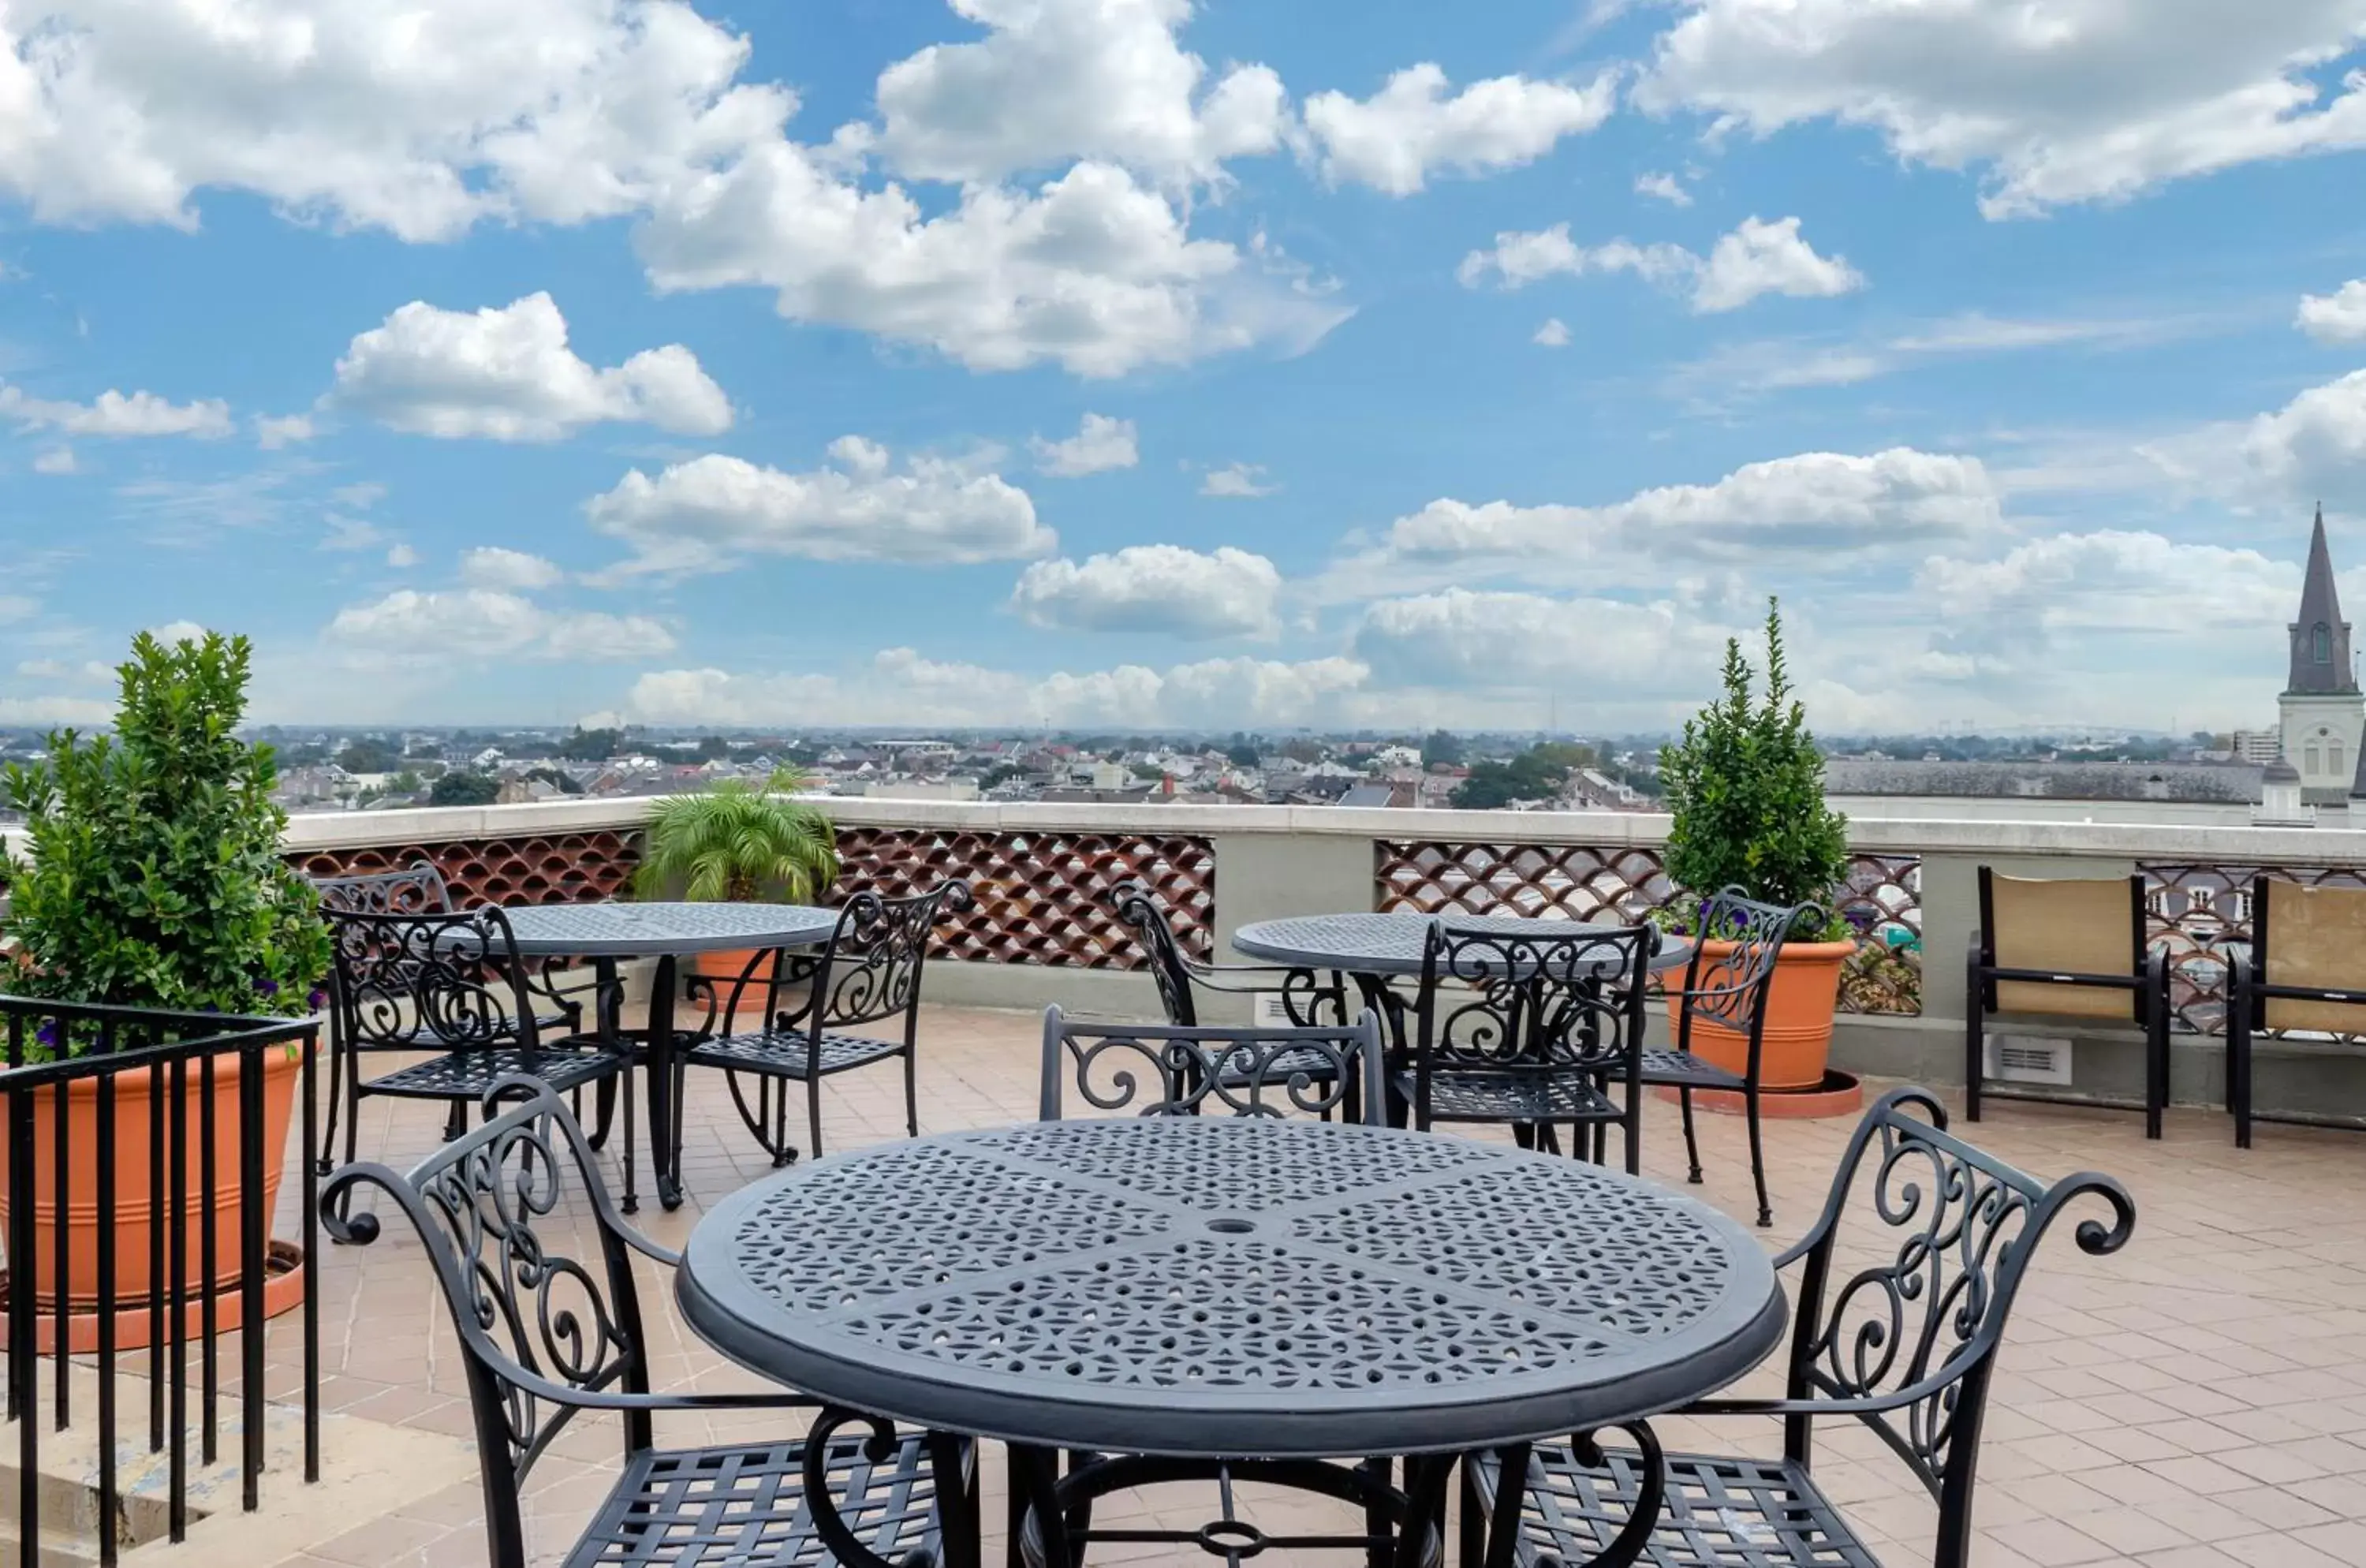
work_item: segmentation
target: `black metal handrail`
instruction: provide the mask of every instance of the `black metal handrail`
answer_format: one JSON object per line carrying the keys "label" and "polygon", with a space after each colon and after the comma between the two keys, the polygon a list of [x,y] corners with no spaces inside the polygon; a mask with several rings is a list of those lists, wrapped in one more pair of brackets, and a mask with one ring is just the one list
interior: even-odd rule
{"label": "black metal handrail", "polygon": [[[301,1242],[308,1265],[317,1265],[318,1197],[313,1161],[318,1021],[64,1003],[0,994],[0,1110],[6,1130],[6,1415],[17,1426],[18,1562],[28,1568],[43,1560],[39,1319],[50,1312],[52,1431],[72,1425],[74,1320],[69,1209],[95,1199],[96,1276],[86,1314],[95,1341],[97,1557],[108,1568],[118,1560],[118,1371],[122,1314],[144,1309],[150,1336],[147,1450],[168,1454],[167,1519],[172,1540],[184,1540],[189,1520],[190,1349],[186,1332],[192,1307],[197,1314],[198,1461],[217,1463],[221,1428],[220,1308],[234,1294],[238,1309],[242,1507],[255,1510],[265,1462],[265,1286],[274,1252],[264,1199],[268,1158],[299,1183]],[[148,1229],[145,1301],[118,1300],[117,1252],[124,1195],[118,1172],[118,1089],[143,1079],[148,1101],[146,1193]],[[293,1052],[299,1062],[295,1096],[303,1136],[292,1161],[266,1147],[265,1064],[273,1051]],[[307,1280],[301,1314],[304,1480],[320,1475],[319,1281]],[[240,1188],[235,1235],[225,1237],[215,1193],[219,1186],[218,1064],[236,1060],[236,1160]],[[90,1193],[77,1191],[73,1100],[92,1096]],[[42,1290],[36,1209],[45,1200],[52,1209],[49,1289]],[[49,1169],[40,1168],[42,1119],[49,1120]],[[234,1262],[235,1283],[225,1287],[225,1248]],[[200,1213],[191,1224],[192,1181]]]}

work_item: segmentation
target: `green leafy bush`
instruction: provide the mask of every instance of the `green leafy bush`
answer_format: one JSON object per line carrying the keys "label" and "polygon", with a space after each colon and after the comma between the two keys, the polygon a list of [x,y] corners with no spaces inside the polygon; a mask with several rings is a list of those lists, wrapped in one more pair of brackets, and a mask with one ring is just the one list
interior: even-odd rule
{"label": "green leafy bush", "polygon": [[692,901],[750,901],[768,895],[792,904],[813,901],[836,880],[839,869],[834,827],[826,813],[790,796],[810,782],[794,769],[782,769],[760,788],[729,779],[704,792],[668,796],[651,813],[637,888],[645,897],[674,889]]}
{"label": "green leafy bush", "polygon": [[85,739],[69,728],[49,736],[50,758],[30,767],[12,764],[0,783],[0,798],[26,815],[26,855],[8,863],[11,901],[0,934],[17,948],[19,969],[6,984],[21,994],[55,999],[240,1014],[294,1015],[312,1010],[330,952],[314,890],[280,858],[286,816],[270,799],[276,771],[271,750],[239,739],[252,650],[246,638],[210,634],[167,647],[143,632],[120,671],[120,703],[114,736]]}
{"label": "green leafy bush", "polygon": [[[1686,723],[1680,740],[1661,751],[1661,773],[1673,818],[1663,862],[1669,876],[1685,894],[1666,911],[1669,924],[1689,931],[1700,900],[1731,886],[1756,900],[1786,907],[1813,901],[1828,908],[1849,866],[1844,818],[1825,804],[1822,761],[1789,682],[1777,604],[1771,597],[1765,624],[1766,675],[1763,698],[1752,694],[1752,672],[1736,639],[1729,639],[1722,671],[1723,694]],[[1804,940],[1831,940],[1850,934],[1847,922],[1834,916],[1825,931],[1797,932]]]}

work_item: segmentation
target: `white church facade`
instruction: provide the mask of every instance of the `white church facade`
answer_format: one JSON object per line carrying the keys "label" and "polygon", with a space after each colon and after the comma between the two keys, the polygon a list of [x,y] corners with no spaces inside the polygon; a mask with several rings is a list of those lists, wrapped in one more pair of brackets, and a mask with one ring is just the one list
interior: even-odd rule
{"label": "white church facade", "polygon": [[2366,693],[2361,693],[2352,658],[2352,626],[2342,616],[2320,506],[2312,535],[2298,618],[2289,626],[2290,655],[2287,682],[2278,700],[2282,760],[2298,773],[2302,801],[2310,806],[2345,806],[2355,795],[2366,798]]}

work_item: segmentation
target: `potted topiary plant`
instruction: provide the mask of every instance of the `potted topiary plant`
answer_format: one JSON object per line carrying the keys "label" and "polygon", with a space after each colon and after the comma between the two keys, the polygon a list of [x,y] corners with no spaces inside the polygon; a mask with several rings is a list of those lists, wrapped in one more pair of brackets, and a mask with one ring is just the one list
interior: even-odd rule
{"label": "potted topiary plant", "polygon": [[[0,777],[0,802],[23,813],[26,853],[6,863],[10,897],[0,935],[15,960],[1,988],[37,998],[243,1017],[296,1017],[316,1010],[331,953],[313,889],[281,859],[280,837],[287,818],[270,800],[276,775],[271,750],[239,739],[251,659],[248,640],[213,634],[167,646],[143,632],[120,670],[120,704],[113,736],[86,739],[69,728],[50,735],[48,760]],[[115,1278],[127,1291],[147,1279],[149,1228],[162,1218],[146,1212],[152,1145],[149,1074],[118,1074],[112,1095],[118,1213]],[[63,1209],[69,1244],[69,1292],[80,1303],[96,1301],[96,1129],[98,1078],[68,1087],[71,1169]],[[240,1062],[231,1055],[215,1061],[212,1115],[220,1158],[210,1194],[192,1180],[187,1215],[193,1233],[208,1202],[233,1235],[239,1211]],[[295,1046],[265,1059],[265,1214],[275,1205],[301,1058]],[[28,1052],[37,1060],[84,1055],[98,1041],[50,1023]],[[60,1205],[50,1196],[36,1204],[37,1258],[51,1258]],[[54,1109],[36,1107],[36,1124],[47,1127]],[[199,1094],[199,1075],[189,1074],[186,1093]]]}
{"label": "potted topiary plant", "polygon": [[[1825,911],[1813,929],[1796,929],[1780,953],[1763,1035],[1760,1081],[1768,1089],[1812,1089],[1824,1080],[1842,966],[1855,949],[1850,926],[1830,909],[1849,866],[1844,818],[1825,804],[1822,763],[1789,682],[1777,604],[1771,597],[1764,628],[1766,669],[1763,696],[1752,696],[1751,669],[1735,638],[1728,641],[1722,673],[1723,694],[1685,724],[1681,739],[1661,753],[1661,772],[1672,820],[1664,853],[1665,870],[1680,894],[1662,913],[1663,925],[1701,941],[1709,958],[1731,948],[1698,928],[1707,897],[1731,886],[1757,901],[1786,907],[1813,902]],[[1695,1019],[1693,1046],[1703,1058],[1739,1073],[1746,1067],[1746,1038]]]}
{"label": "potted topiary plant", "polygon": [[[815,784],[808,774],[784,766],[760,785],[728,779],[704,792],[669,796],[658,802],[648,820],[636,890],[643,898],[672,895],[697,902],[774,900],[794,904],[815,902],[835,882],[839,872],[834,827],[826,812],[794,796]],[[735,979],[746,973],[757,954],[751,950],[699,954],[697,973],[715,979]]]}

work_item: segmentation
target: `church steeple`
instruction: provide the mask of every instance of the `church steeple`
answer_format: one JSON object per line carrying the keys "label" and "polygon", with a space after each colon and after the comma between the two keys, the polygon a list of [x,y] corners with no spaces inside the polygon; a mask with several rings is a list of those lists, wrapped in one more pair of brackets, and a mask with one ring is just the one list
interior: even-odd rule
{"label": "church steeple", "polygon": [[2345,694],[2359,691],[2350,660],[2351,625],[2342,619],[2320,502],[2315,519],[2298,619],[2290,625],[2290,668],[2286,691],[2291,694]]}

